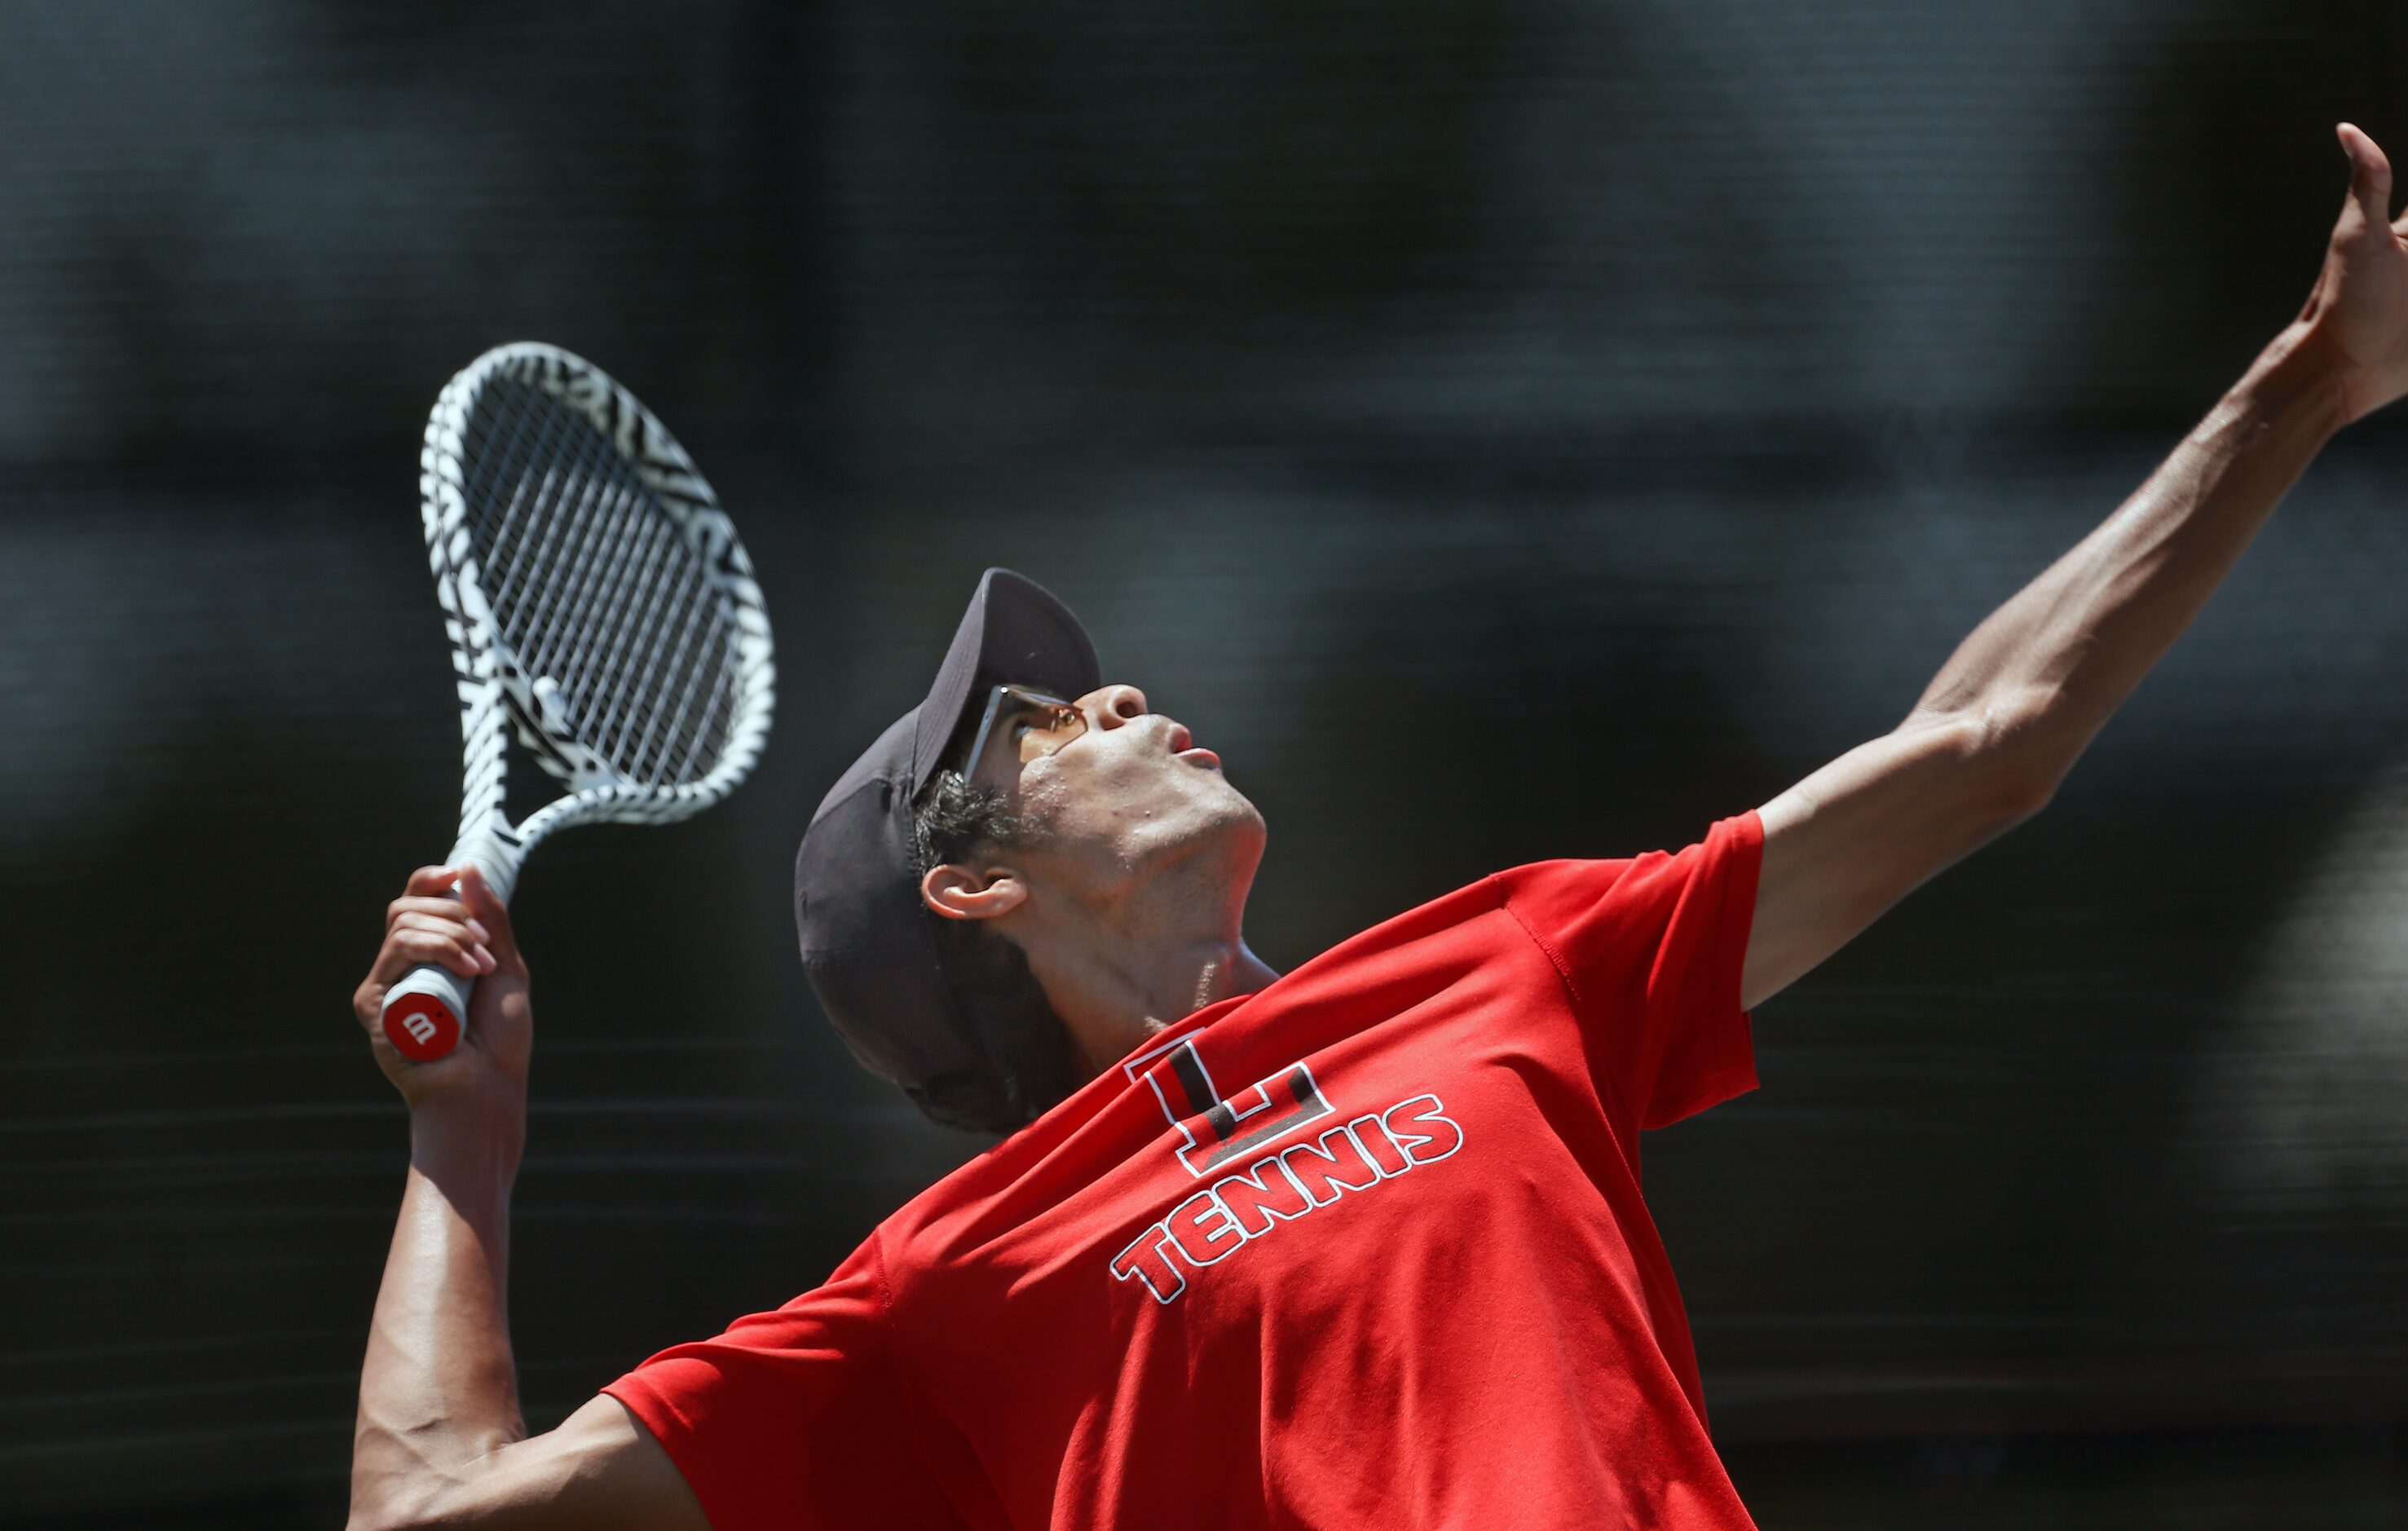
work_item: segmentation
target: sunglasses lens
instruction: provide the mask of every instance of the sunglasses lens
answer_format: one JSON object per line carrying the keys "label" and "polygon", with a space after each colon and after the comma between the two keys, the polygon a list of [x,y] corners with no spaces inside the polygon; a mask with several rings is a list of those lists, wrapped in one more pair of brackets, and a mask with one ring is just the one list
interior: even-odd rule
{"label": "sunglasses lens", "polygon": [[1085,731],[1084,717],[1077,708],[1047,697],[1015,694],[1012,698],[1011,736],[1017,742],[1017,756],[1024,764],[1054,752]]}
{"label": "sunglasses lens", "polygon": [[1007,685],[994,688],[985,716],[956,768],[974,774],[978,762],[1007,753],[1023,765],[1055,752],[1086,731],[1086,719],[1077,707],[1055,697]]}

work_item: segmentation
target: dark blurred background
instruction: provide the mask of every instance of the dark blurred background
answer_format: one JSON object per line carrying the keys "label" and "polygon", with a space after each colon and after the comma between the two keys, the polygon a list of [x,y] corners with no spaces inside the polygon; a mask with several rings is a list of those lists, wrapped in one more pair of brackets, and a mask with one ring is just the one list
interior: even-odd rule
{"label": "dark blurred background", "polygon": [[[541,851],[519,899],[544,1026],[517,1223],[513,1314],[531,1423],[543,1428],[646,1353],[815,1284],[885,1211],[983,1145],[931,1127],[849,1061],[814,1010],[792,952],[788,858],[811,806],[855,750],[920,694],[980,569],[1009,563],[1068,596],[1123,677],[1218,749],[1274,828],[1250,927],[1275,966],[1504,864],[1678,845],[1899,719],[1964,631],[2116,504],[2297,308],[2344,188],[2332,121],[2355,119],[2408,161],[2408,15],[2392,0],[1607,3],[726,5],[50,0],[0,11],[0,1524],[301,1526],[340,1520],[358,1359],[404,1168],[404,1119],[347,1011],[392,893],[450,843],[458,780],[448,663],[420,551],[414,463],[424,409],[450,372],[501,339],[548,338],[608,365],[677,426],[743,525],[773,606],[781,714],[758,777],[722,810],[669,831],[582,831]],[[2408,419],[2344,436],[2044,816],[1938,882],[1756,1018],[1765,1089],[1656,1141],[1650,1194],[1684,1280],[1720,1442],[1765,1526],[2398,1526],[2408,1514]]]}

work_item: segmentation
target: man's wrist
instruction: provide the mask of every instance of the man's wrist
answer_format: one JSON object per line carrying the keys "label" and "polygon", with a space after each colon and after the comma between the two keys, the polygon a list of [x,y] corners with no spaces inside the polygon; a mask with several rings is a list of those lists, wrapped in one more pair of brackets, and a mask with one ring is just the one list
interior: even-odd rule
{"label": "man's wrist", "polygon": [[2371,384],[2364,368],[2316,322],[2303,318],[2286,327],[2263,351],[2233,392],[2234,401],[2259,410],[2296,414],[2329,436],[2368,411],[2358,400]]}
{"label": "man's wrist", "polygon": [[526,1110],[524,1091],[507,1081],[449,1087],[410,1101],[412,1164],[439,1179],[459,1172],[497,1175],[506,1182],[514,1177],[524,1143]]}

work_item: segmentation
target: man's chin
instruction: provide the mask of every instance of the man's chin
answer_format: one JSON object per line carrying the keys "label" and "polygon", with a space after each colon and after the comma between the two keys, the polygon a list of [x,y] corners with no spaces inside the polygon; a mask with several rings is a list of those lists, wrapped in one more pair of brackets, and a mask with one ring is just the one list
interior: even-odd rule
{"label": "man's chin", "polygon": [[1191,848],[1209,842],[1226,842],[1234,852],[1251,845],[1256,852],[1268,830],[1262,814],[1246,795],[1217,776],[1209,784],[1199,784],[1200,790],[1185,794],[1174,816],[1166,816],[1166,827],[1176,824],[1171,836],[1182,844]]}
{"label": "man's chin", "polygon": [[1251,823],[1259,832],[1264,826],[1263,816],[1250,799],[1223,775],[1214,771],[1209,795],[1216,817],[1233,822]]}

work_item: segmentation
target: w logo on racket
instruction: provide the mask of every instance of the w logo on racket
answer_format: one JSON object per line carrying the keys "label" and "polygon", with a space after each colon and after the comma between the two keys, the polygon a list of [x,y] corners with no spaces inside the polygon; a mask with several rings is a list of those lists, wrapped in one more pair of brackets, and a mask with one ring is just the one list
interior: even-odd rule
{"label": "w logo on racket", "polygon": [[1183,1141],[1176,1155],[1191,1175],[1199,1178],[1224,1164],[1335,1111],[1319,1089],[1308,1066],[1299,1061],[1225,1099],[1216,1089],[1191,1040],[1182,1040],[1125,1060],[1123,1066],[1129,1080],[1147,1084]]}

